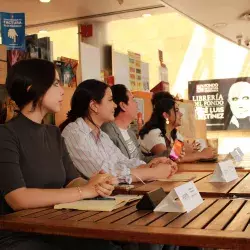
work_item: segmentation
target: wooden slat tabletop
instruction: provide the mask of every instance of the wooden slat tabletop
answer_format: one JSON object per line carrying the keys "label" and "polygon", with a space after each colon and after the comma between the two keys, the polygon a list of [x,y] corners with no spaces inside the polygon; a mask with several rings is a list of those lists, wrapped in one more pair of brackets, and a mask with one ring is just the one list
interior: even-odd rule
{"label": "wooden slat tabletop", "polygon": [[238,172],[239,179],[232,181],[228,183],[222,182],[217,182],[213,183],[209,182],[210,176],[208,176],[199,181],[195,183],[197,188],[202,195],[207,197],[208,196],[228,196],[230,191],[235,187],[236,187],[242,183],[240,182],[245,180],[244,179],[245,177],[250,174],[246,173]]}
{"label": "wooden slat tabletop", "polygon": [[[211,177],[211,173],[207,172],[197,172],[193,173],[198,176],[197,177],[194,181],[197,188],[201,195],[205,197],[222,197],[229,196],[231,195],[230,191],[236,189],[238,190],[238,193],[240,196],[241,190],[244,190],[244,187],[248,185],[248,191],[242,192],[242,194],[246,196],[250,196],[250,184],[246,184],[248,179],[250,183],[250,180],[248,176],[250,174],[246,173],[238,172],[238,174],[239,178],[237,180],[227,183],[220,182],[216,183],[210,183],[209,180]],[[154,181],[141,186],[130,191],[131,194],[144,194],[151,191],[155,190],[159,188],[163,188],[165,192],[169,192],[174,188],[183,184],[187,182],[172,182]],[[237,189],[238,185],[243,187],[241,188],[243,189]],[[246,176],[248,177],[246,181],[245,180]],[[248,192],[249,194],[246,193]]]}
{"label": "wooden slat tabletop", "polygon": [[135,202],[112,212],[94,212],[63,210],[56,210],[49,208],[27,210],[0,217],[0,230],[6,230],[36,233],[54,235],[64,235],[85,238],[97,238],[101,239],[138,242],[167,244],[218,248],[249,249],[250,241],[250,228],[249,224],[250,214],[250,201],[242,199],[228,199],[206,198],[201,205],[189,213],[164,213],[148,211],[137,211]]}
{"label": "wooden slat tabletop", "polygon": [[212,163],[210,162],[204,163],[198,162],[200,163],[184,163],[178,164],[178,167],[179,171],[192,172],[213,172],[215,168],[217,165],[217,163]]}
{"label": "wooden slat tabletop", "polygon": [[[217,163],[207,162],[197,162],[195,163],[182,163],[178,165],[178,168],[180,172],[213,172],[217,165]],[[245,172],[249,173],[250,171],[250,161],[243,161],[238,164],[237,169],[236,167],[237,172]]]}
{"label": "wooden slat tabletop", "polygon": [[230,194],[233,195],[244,197],[250,197],[250,174],[242,180],[237,186],[230,191]]}
{"label": "wooden slat tabletop", "polygon": [[[158,181],[154,181],[149,183],[148,183],[145,185],[140,185],[139,187],[135,188],[130,191],[130,194],[143,194],[150,191],[157,189],[161,187],[163,188],[165,192],[169,192],[174,188],[183,184],[187,182],[170,182]],[[194,175],[196,175],[196,178],[192,181],[196,182],[202,179],[211,174],[210,172],[193,172]]]}

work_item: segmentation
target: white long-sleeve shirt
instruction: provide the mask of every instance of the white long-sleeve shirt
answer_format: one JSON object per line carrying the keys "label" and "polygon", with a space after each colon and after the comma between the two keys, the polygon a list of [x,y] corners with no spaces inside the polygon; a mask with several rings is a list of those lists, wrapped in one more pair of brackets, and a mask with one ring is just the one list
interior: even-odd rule
{"label": "white long-sleeve shirt", "polygon": [[130,168],[135,168],[140,165],[146,164],[146,163],[136,158],[130,159],[123,155],[119,148],[113,143],[107,134],[102,131],[101,130],[98,138],[94,135],[93,131],[86,123],[82,118],[78,118],[75,122],[71,123],[63,130],[62,135],[64,137],[66,145],[72,160],[77,169],[86,176],[90,177],[101,170],[116,176],[120,182],[132,183],[132,179],[130,173]]}

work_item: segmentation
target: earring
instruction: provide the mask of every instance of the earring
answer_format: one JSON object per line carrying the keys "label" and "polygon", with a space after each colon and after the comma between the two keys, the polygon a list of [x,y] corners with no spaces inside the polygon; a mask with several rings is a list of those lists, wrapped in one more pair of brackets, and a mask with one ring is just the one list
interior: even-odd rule
{"label": "earring", "polygon": [[169,124],[169,120],[170,119],[166,118],[166,124]]}

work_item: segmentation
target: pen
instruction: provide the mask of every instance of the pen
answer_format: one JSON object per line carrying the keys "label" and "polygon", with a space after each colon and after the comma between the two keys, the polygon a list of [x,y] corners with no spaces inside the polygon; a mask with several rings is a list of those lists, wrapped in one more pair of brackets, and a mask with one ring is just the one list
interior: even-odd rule
{"label": "pen", "polygon": [[111,197],[96,197],[94,198],[87,198],[83,200],[115,200],[115,198]]}

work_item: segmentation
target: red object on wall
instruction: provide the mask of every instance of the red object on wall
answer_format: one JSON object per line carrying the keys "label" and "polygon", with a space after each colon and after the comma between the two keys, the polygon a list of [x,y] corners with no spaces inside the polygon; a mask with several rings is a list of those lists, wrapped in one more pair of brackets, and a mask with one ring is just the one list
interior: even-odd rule
{"label": "red object on wall", "polygon": [[155,87],[150,90],[150,92],[156,93],[158,92],[165,91],[169,91],[169,84],[168,82],[160,81],[162,82],[158,83]]}
{"label": "red object on wall", "polygon": [[115,81],[114,76],[108,76],[107,79],[107,83],[110,87],[114,85]]}
{"label": "red object on wall", "polygon": [[80,29],[80,33],[82,37],[86,38],[94,36],[93,35],[93,25],[91,24],[87,25],[81,25]]}

